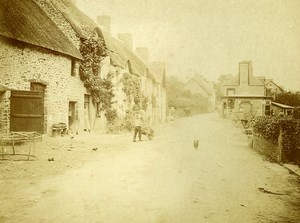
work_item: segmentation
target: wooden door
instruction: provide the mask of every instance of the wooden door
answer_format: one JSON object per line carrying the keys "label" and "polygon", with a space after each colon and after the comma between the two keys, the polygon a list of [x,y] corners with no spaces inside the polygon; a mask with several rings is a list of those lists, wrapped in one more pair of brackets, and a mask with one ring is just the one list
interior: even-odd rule
{"label": "wooden door", "polygon": [[38,91],[11,91],[11,96],[10,100],[11,104],[10,113],[11,117],[10,118],[10,131],[35,131],[39,133],[44,133],[44,92]]}

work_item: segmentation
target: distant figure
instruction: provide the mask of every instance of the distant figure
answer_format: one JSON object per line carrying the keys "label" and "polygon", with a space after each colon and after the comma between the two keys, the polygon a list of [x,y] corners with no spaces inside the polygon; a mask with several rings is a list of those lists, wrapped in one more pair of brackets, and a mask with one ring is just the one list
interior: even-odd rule
{"label": "distant figure", "polygon": [[199,145],[199,140],[194,140],[193,145],[195,149],[197,149]]}
{"label": "distant figure", "polygon": [[142,133],[141,130],[143,122],[142,121],[142,117],[141,112],[137,112],[134,118],[134,131],[133,142],[136,142],[136,137],[138,133],[139,141],[141,141],[141,137]]}

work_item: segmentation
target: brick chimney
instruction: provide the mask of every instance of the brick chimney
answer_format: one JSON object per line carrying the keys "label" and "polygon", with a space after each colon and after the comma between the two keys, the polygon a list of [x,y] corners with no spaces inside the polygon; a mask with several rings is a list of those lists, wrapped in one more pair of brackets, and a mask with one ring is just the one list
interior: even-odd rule
{"label": "brick chimney", "polygon": [[244,85],[248,86],[249,84],[250,77],[254,76],[253,75],[253,72],[252,61],[244,61],[239,63],[239,71],[240,85]]}
{"label": "brick chimney", "polygon": [[133,51],[133,41],[132,34],[130,33],[119,33],[118,36],[119,39],[123,41],[128,48],[132,51]]}
{"label": "brick chimney", "polygon": [[107,15],[99,15],[101,16],[97,16],[97,24],[100,26],[105,28],[107,32],[108,31],[110,34],[111,32],[111,17]]}
{"label": "brick chimney", "polygon": [[145,63],[148,63],[149,59],[149,52],[147,47],[137,47],[136,50],[136,52],[135,52],[139,58],[140,57]]}

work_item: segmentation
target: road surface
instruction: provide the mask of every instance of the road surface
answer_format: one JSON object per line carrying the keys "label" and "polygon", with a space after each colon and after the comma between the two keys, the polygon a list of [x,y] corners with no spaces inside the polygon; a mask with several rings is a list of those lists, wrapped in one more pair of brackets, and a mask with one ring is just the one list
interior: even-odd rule
{"label": "road surface", "polygon": [[[14,180],[0,183],[0,222],[14,223],[19,222],[33,223],[38,222],[47,223],[58,222],[89,223],[97,222],[118,223],[172,223],[221,222],[300,222],[300,216],[299,212],[300,202],[299,180],[280,165],[268,162],[247,146],[247,137],[241,133],[241,129],[234,128],[225,120],[220,119],[214,114],[206,114],[188,118],[184,118],[162,125],[156,129],[156,137],[151,141],[146,140],[134,143],[130,135],[117,135],[111,143],[117,150],[95,152],[95,157],[84,164],[81,168],[71,170],[62,175],[45,178],[38,182],[32,182],[31,179]],[[199,148],[195,149],[193,145],[193,139],[199,139]],[[6,193],[8,187],[15,187],[14,193]],[[99,137],[91,135],[89,140],[99,141]]]}

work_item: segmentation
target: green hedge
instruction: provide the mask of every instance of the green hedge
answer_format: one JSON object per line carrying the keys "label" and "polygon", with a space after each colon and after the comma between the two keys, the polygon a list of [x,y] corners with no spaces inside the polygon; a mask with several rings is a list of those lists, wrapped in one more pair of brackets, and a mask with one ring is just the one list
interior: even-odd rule
{"label": "green hedge", "polygon": [[263,138],[276,144],[281,130],[282,136],[282,147],[287,156],[292,160],[294,155],[296,152],[296,148],[300,146],[300,119],[295,119],[291,117],[281,117],[283,118],[275,117],[271,117],[268,116],[264,117],[259,117],[257,118],[253,127],[254,134],[258,135],[258,136]]}

